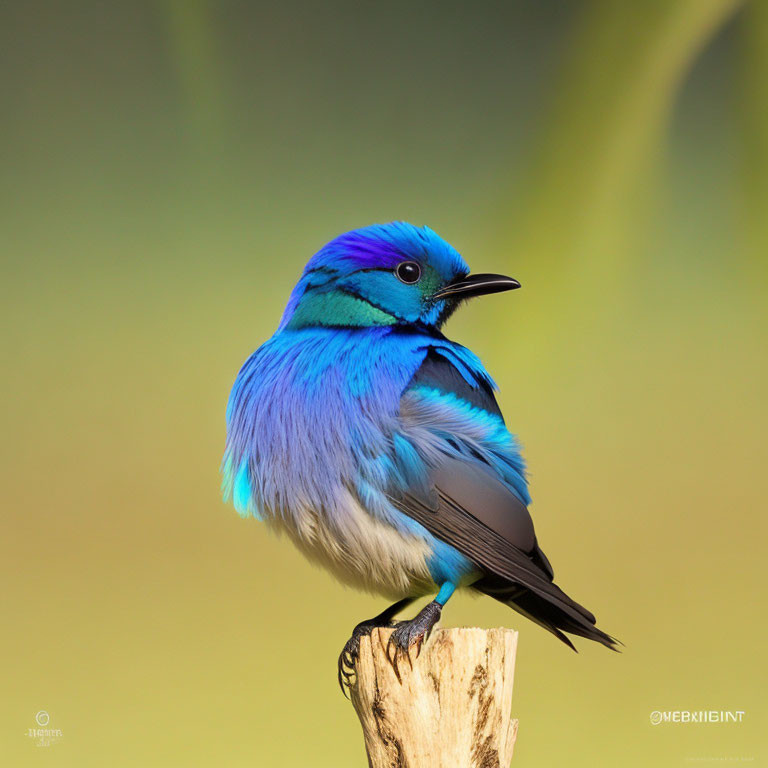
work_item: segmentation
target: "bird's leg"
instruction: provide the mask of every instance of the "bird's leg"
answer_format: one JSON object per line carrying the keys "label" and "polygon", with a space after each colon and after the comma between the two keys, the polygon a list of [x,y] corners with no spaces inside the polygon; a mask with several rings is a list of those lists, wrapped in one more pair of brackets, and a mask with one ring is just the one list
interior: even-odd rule
{"label": "bird's leg", "polygon": [[405,656],[411,665],[410,648],[415,645],[417,646],[416,656],[419,656],[423,644],[439,620],[443,607],[455,589],[455,584],[447,582],[442,585],[437,597],[422,609],[412,620],[399,622],[389,639],[386,650],[388,659],[392,665],[396,675],[400,679],[398,664],[399,656]]}
{"label": "bird's leg", "polygon": [[351,636],[345,645],[338,659],[338,679],[342,692],[346,695],[346,687],[349,687],[353,674],[359,651],[360,638],[370,633],[375,628],[392,626],[394,616],[416,599],[412,597],[407,597],[397,602],[373,618],[359,623],[353,630]]}

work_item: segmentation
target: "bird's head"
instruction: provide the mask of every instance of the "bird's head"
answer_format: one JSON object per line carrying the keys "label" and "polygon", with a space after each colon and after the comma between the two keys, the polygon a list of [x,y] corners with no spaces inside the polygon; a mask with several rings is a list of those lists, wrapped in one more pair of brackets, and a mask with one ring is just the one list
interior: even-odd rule
{"label": "bird's head", "polygon": [[520,284],[512,278],[493,274],[470,275],[467,265],[456,250],[427,227],[419,228],[404,222],[370,226],[348,232],[331,241],[312,257],[292,293],[279,328],[293,330],[309,327],[360,327],[406,325],[421,325],[438,329],[462,301],[470,297],[518,288]]}

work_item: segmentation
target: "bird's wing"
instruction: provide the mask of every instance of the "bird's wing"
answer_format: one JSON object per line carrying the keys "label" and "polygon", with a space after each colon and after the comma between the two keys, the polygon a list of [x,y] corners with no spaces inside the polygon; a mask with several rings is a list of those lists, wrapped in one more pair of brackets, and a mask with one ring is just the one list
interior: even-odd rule
{"label": "bird's wing", "polygon": [[527,509],[522,463],[516,443],[503,424],[492,390],[479,373],[476,378],[459,371],[439,349],[430,352],[401,397],[402,436],[413,443],[429,465],[426,481],[414,482],[391,492],[392,501],[401,512],[420,523],[436,537],[454,547],[480,567],[490,578],[524,587],[558,608],[575,621],[594,623],[594,616],[572,600],[554,584],[551,566],[538,546],[532,521]]}
{"label": "bird's wing", "polygon": [[[466,403],[488,413],[493,414],[503,420],[502,414],[494,395],[494,385],[485,372],[478,367],[478,361],[470,360],[470,366],[464,367],[461,372],[446,354],[450,355],[449,348],[430,347],[407,387],[406,392],[412,392],[419,389],[433,389],[443,393],[449,393],[462,400]],[[468,350],[460,349],[464,353]]]}

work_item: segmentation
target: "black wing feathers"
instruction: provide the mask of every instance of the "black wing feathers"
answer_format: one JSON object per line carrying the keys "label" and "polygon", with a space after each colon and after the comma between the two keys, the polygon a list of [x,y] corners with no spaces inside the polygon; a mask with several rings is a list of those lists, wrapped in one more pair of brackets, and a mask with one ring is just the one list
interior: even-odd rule
{"label": "black wing feathers", "polygon": [[[394,500],[399,509],[420,523],[438,538],[450,544],[487,572],[510,582],[514,585],[521,585],[553,602],[575,620],[596,621],[591,613],[573,601],[553,583],[547,573],[540,568],[529,555],[498,531],[488,526],[483,519],[485,510],[481,507],[473,507],[475,513],[469,511],[460,504],[442,487],[436,486],[439,502],[437,509],[409,493],[402,499]],[[461,475],[454,474],[454,484],[459,485],[466,476],[466,472]]]}
{"label": "black wing feathers", "polygon": [[[431,473],[428,491],[414,488],[392,497],[393,503],[404,513],[421,524],[437,538],[454,547],[478,566],[485,574],[473,587],[503,602],[547,629],[568,645],[573,646],[563,632],[579,635],[613,648],[615,640],[595,627],[595,617],[586,609],[571,599],[554,583],[551,565],[538,546],[532,520],[525,504],[497,476],[493,469],[478,459],[460,460],[447,456]],[[493,393],[487,385],[471,386],[449,361],[431,350],[408,386],[424,385],[450,392],[475,406],[500,415]]]}
{"label": "black wing feathers", "polygon": [[409,388],[417,386],[426,386],[454,394],[474,406],[480,408],[503,418],[491,388],[486,382],[479,382],[475,388],[470,384],[451,362],[434,350],[430,348],[420,367],[414,375],[409,384]]}

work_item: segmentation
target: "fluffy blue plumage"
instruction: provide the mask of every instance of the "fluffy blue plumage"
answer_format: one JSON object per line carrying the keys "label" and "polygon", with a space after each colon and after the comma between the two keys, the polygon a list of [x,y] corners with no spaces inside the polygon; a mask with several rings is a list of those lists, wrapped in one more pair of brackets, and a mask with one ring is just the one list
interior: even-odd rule
{"label": "fluffy blue plumage", "polygon": [[391,328],[376,328],[362,333],[341,327],[278,332],[245,363],[234,385],[228,410],[228,440],[224,463],[224,487],[242,516],[279,518],[280,523],[299,530],[307,509],[321,510],[332,526],[343,530],[352,494],[370,514],[407,535],[416,535],[429,542],[433,557],[429,569],[434,581],[455,574],[456,555],[438,544],[426,530],[396,509],[386,497],[390,491],[425,482],[430,461],[440,452],[470,457],[477,451],[498,465],[499,474],[527,501],[522,462],[513,440],[499,417],[469,406],[451,394],[416,386],[409,394],[435,423],[435,430],[410,425],[398,418],[401,396],[430,348],[440,350],[474,386],[491,380],[476,357],[462,346],[417,333],[404,335]]}
{"label": "fluffy blue plumage", "polygon": [[[406,537],[416,537],[426,544],[426,568],[434,586],[448,581],[461,582],[477,570],[465,557],[398,510],[388,498],[394,492],[427,483],[428,469],[443,454],[463,457],[468,461],[486,460],[521,498],[528,501],[522,462],[514,440],[498,416],[469,405],[452,394],[419,385],[407,394],[433,425],[412,424],[400,418],[401,397],[430,349],[437,351],[453,364],[471,387],[495,386],[479,360],[468,350],[433,333],[446,312],[445,301],[425,305],[422,292],[393,279],[392,270],[406,258],[419,259],[431,281],[430,290],[470,271],[458,253],[430,230],[399,223],[364,228],[335,238],[311,259],[291,297],[277,333],[251,356],[239,373],[228,404],[228,438],[223,467],[225,496],[232,499],[240,515],[266,519],[296,536],[307,536],[305,547],[313,547],[314,525],[307,525],[308,510],[316,511],[333,531],[343,532],[351,504],[357,503],[370,515]],[[376,294],[376,305],[398,322],[351,329],[348,317],[337,326],[332,298],[339,284],[353,286],[357,295]],[[339,574],[346,580],[396,595],[410,578],[407,591],[424,591],[424,575],[410,574],[392,589],[370,574],[360,579],[355,571],[376,569],[377,564],[358,562],[351,547],[348,573]],[[289,329],[299,304],[318,291],[326,303],[321,325]],[[401,327],[404,322],[425,330]]]}
{"label": "fluffy blue plumage", "polygon": [[[530,502],[519,447],[505,425],[493,396],[494,384],[478,359],[467,349],[444,338],[439,328],[465,297],[518,287],[518,282],[499,275],[471,275],[461,255],[429,229],[398,223],[358,229],[334,239],[310,260],[291,296],[277,332],[248,359],[237,376],[227,408],[227,441],[223,465],[223,490],[241,515],[255,517],[288,536],[309,557],[327,567],[343,581],[399,600],[438,591],[436,607],[414,620],[422,637],[456,587],[470,584],[530,615],[560,636],[559,628],[584,634],[580,622],[591,616],[551,584],[551,568],[537,545],[526,506]],[[402,634],[406,647],[416,634]]]}

